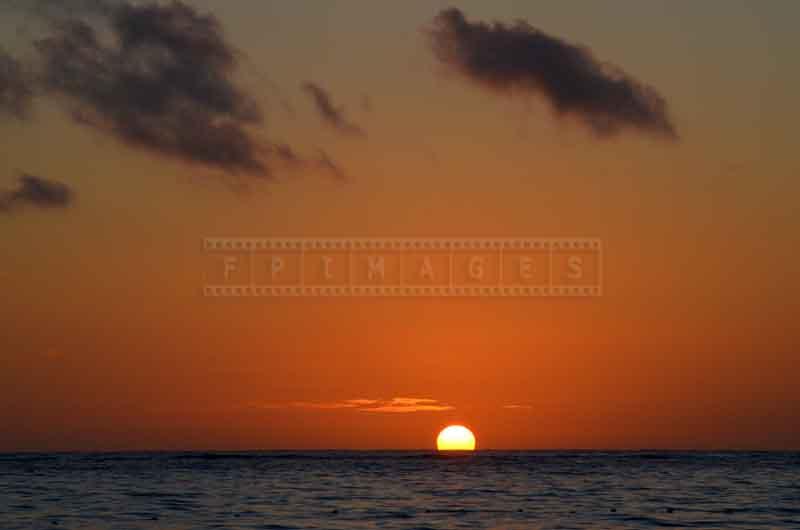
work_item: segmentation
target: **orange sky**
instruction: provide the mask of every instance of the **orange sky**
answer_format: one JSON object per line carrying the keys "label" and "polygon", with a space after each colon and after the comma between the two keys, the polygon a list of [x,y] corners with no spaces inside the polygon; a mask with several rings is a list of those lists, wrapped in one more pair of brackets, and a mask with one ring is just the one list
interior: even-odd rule
{"label": "orange sky", "polygon": [[[232,190],[225,172],[127,145],[113,136],[72,122],[58,97],[41,96],[30,119],[0,118],[0,185],[13,187],[16,173],[25,172],[67,182],[77,195],[68,209],[27,209],[0,215],[0,285],[5,293],[0,306],[0,451],[43,450],[347,448],[432,448],[439,428],[458,421],[475,431],[480,448],[800,448],[797,331],[798,156],[793,141],[798,112],[797,38],[788,22],[800,15],[796,2],[646,3],[624,0],[597,7],[581,3],[459,2],[469,20],[525,20],[551,34],[586,46],[663,94],[680,139],[674,143],[631,132],[600,139],[574,120],[558,120],[538,94],[502,95],[466,81],[436,61],[421,31],[447,3],[339,4],[252,2],[191,2],[198,10],[216,13],[229,41],[243,54],[236,81],[264,108],[265,119],[254,135],[289,144],[306,158],[323,149],[348,177],[339,181],[318,167],[278,169],[271,180],[240,174],[249,191]],[[205,266],[203,237],[598,237],[604,241],[604,294],[595,298],[299,298],[211,299],[200,296]],[[302,86],[317,82],[365,135],[344,134],[326,126]],[[0,46],[21,56],[31,53],[17,16],[3,19]],[[418,400],[439,410],[390,409]],[[357,398],[378,404],[351,406]]]}

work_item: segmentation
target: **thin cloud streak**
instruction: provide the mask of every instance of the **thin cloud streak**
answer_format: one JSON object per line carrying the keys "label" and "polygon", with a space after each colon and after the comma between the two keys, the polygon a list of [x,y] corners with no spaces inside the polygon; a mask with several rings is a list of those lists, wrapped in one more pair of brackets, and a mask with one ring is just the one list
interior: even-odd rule
{"label": "thin cloud streak", "polygon": [[299,401],[281,404],[275,404],[257,405],[257,408],[276,409],[298,408],[302,409],[331,411],[340,410],[349,410],[361,412],[380,413],[397,413],[438,412],[454,410],[453,406],[442,403],[435,399],[406,397],[396,397],[389,399],[378,399],[358,398],[327,402],[315,402]]}
{"label": "thin cloud streak", "polygon": [[393,398],[391,401],[376,407],[362,409],[366,412],[381,413],[401,413],[428,412],[438,412],[454,410],[453,406],[443,404],[433,399],[409,398]]}
{"label": "thin cloud streak", "polygon": [[310,82],[303,83],[303,90],[311,97],[317,111],[323,121],[339,132],[346,135],[363,137],[367,135],[364,130],[345,116],[343,107],[338,107],[334,104],[330,95],[324,88],[317,84]]}
{"label": "thin cloud streak", "polygon": [[340,165],[330,157],[326,151],[319,149],[319,156],[317,160],[317,165],[324,171],[328,173],[337,180],[343,181],[349,179],[346,173]]}

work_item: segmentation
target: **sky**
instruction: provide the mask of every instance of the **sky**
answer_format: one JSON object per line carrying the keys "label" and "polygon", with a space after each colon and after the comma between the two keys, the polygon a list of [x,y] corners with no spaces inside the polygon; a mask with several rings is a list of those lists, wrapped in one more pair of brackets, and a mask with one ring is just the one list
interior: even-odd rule
{"label": "sky", "polygon": [[[798,120],[797,2],[615,0],[607,2],[287,2],[261,0],[142,3],[98,0],[75,2],[0,0],[0,283],[4,293],[0,310],[0,451],[195,449],[431,449],[441,427],[460,422],[474,430],[480,449],[591,449],[799,449],[798,306],[799,164],[793,133]],[[201,248],[207,237],[464,237],[591,237],[603,240],[602,297],[385,297],[209,298],[201,295],[209,257]]]}

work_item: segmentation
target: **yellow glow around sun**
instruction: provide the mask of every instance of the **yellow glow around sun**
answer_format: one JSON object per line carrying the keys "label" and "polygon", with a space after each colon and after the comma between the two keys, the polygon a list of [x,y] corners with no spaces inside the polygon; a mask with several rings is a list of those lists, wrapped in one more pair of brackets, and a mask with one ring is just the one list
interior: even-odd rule
{"label": "yellow glow around sun", "polygon": [[476,440],[474,434],[467,428],[461,425],[451,425],[442,430],[437,437],[437,449],[440,451],[474,451],[476,444]]}

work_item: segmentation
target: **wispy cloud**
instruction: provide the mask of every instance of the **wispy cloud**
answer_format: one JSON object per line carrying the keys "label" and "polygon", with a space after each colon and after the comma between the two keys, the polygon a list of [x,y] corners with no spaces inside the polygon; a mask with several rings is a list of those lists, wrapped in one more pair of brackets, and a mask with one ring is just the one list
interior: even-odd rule
{"label": "wispy cloud", "polygon": [[398,397],[391,400],[378,406],[364,409],[366,412],[387,413],[401,413],[424,412],[438,412],[451,410],[455,407],[440,402],[434,399],[414,398],[408,398]]}
{"label": "wispy cloud", "polygon": [[28,206],[40,208],[66,208],[74,202],[74,193],[70,187],[60,182],[24,173],[18,177],[16,186],[7,190],[0,191],[0,213],[9,213]]}
{"label": "wispy cloud", "polygon": [[360,407],[372,406],[378,404],[381,400],[361,398],[354,399],[346,400],[346,404],[347,403]]}
{"label": "wispy cloud", "polygon": [[655,89],[637,80],[618,67],[596,58],[588,47],[571,43],[546,33],[521,20],[511,25],[498,22],[490,23],[468,21],[458,8],[441,10],[428,31],[434,53],[438,59],[468,79],[500,94],[526,93],[543,95],[558,116],[575,116],[599,136],[615,135],[625,129],[632,129],[669,139],[677,139],[677,133],[668,116],[666,101]]}
{"label": "wispy cloud", "polygon": [[347,180],[347,175],[340,165],[328,155],[328,153],[320,148],[317,163],[320,168],[328,173],[337,180]]}
{"label": "wispy cloud", "polygon": [[373,406],[379,401],[359,398],[357,399],[350,399],[341,401],[327,402],[311,402],[301,401],[289,403],[289,406],[293,407],[325,410],[334,409],[355,409]]}
{"label": "wispy cloud", "polygon": [[533,408],[531,405],[521,404],[506,404],[508,405],[503,405],[503,407],[501,408],[512,410],[529,410]]}
{"label": "wispy cloud", "polygon": [[361,412],[382,413],[404,413],[427,412],[437,412],[453,410],[454,407],[434,399],[407,397],[397,397],[389,399],[380,399],[358,398],[335,401],[300,401],[285,403],[261,404],[255,406],[259,408],[276,409],[295,408],[318,410],[352,410]]}
{"label": "wispy cloud", "polygon": [[346,117],[342,107],[338,107],[334,104],[330,95],[324,88],[317,84],[311,82],[307,82],[302,85],[304,90],[311,97],[316,109],[323,121],[339,132],[347,135],[358,136],[367,136],[364,130]]}

